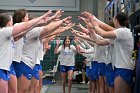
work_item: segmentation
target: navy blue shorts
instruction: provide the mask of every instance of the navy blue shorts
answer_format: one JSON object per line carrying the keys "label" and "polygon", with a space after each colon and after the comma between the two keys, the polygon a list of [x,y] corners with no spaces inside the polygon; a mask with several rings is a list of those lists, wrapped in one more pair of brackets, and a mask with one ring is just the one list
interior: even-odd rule
{"label": "navy blue shorts", "polygon": [[90,77],[90,70],[91,72],[90,66],[86,66],[86,76],[89,77]]}
{"label": "navy blue shorts", "polygon": [[133,80],[133,70],[121,68],[115,68],[115,73],[116,71],[115,78],[118,76],[120,76],[127,84],[131,85]]}
{"label": "navy blue shorts", "polygon": [[6,70],[4,70],[0,69],[0,78],[6,81],[8,81],[10,78],[9,72]]}
{"label": "navy blue shorts", "polygon": [[71,70],[74,70],[74,66],[68,66],[60,65],[60,71],[63,72],[67,72]]}
{"label": "navy blue shorts", "polygon": [[105,76],[106,72],[106,64],[104,63],[98,63],[98,75],[101,76]]}
{"label": "navy blue shorts", "polygon": [[113,87],[114,85],[115,74],[115,70],[113,68],[111,63],[107,65],[106,68],[106,82],[109,87]]}
{"label": "navy blue shorts", "polygon": [[90,78],[91,80],[95,80],[99,79],[98,72],[98,62],[97,61],[93,61],[92,60],[91,65]]}

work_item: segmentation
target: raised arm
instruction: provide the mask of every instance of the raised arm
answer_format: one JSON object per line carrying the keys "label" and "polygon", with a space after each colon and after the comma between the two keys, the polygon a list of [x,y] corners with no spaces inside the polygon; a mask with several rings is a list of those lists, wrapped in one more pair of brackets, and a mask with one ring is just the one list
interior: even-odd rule
{"label": "raised arm", "polygon": [[58,21],[52,22],[46,26],[44,26],[42,32],[41,31],[41,36],[39,37],[43,37],[47,35],[48,34],[52,33],[54,31],[60,26],[67,21],[70,21],[71,17],[70,16],[63,19]]}
{"label": "raised arm", "polygon": [[45,14],[32,20],[25,22],[19,23],[14,25],[13,28],[12,36],[18,35],[20,33],[24,31],[29,31],[27,30],[37,25],[37,23],[43,19],[45,19],[48,14],[48,13]]}
{"label": "raised arm", "polygon": [[103,38],[96,34],[95,31],[96,30],[91,29],[90,30],[92,34],[92,39],[94,39],[96,44],[100,46],[109,45],[111,44],[109,42],[108,39]]}
{"label": "raised arm", "polygon": [[76,24],[70,23],[69,24],[65,26],[61,26],[53,32],[49,34],[48,34],[42,38],[48,37],[59,34],[67,30],[68,30]]}
{"label": "raised arm", "polygon": [[60,38],[57,38],[56,43],[56,48],[55,46],[54,54],[58,54],[59,51],[58,50],[60,43]]}
{"label": "raised arm", "polygon": [[116,28],[112,27],[109,25],[103,22],[98,19],[93,15],[90,13],[86,11],[81,14],[87,18],[92,21],[93,20],[99,21],[98,22],[100,27],[106,31],[111,31],[115,29]]}
{"label": "raised arm", "polygon": [[89,41],[94,42],[94,40],[92,39],[87,35],[79,31],[72,29],[72,33],[77,36],[81,38]]}

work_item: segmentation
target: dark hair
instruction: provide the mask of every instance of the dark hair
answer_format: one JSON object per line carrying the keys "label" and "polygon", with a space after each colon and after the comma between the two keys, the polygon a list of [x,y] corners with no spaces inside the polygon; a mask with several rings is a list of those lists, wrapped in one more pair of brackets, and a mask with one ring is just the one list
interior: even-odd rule
{"label": "dark hair", "polygon": [[120,24],[121,26],[126,27],[128,26],[128,17],[125,13],[121,12],[119,12],[116,16],[116,18]]}
{"label": "dark hair", "polygon": [[112,26],[110,27],[115,27],[113,21],[114,20],[109,20],[108,25]]}
{"label": "dark hair", "polygon": [[1,13],[0,16],[0,27],[3,28],[1,27],[6,27],[7,24],[11,19],[10,15],[7,13]]}
{"label": "dark hair", "polygon": [[25,17],[27,13],[28,12],[24,9],[19,9],[15,11],[13,17],[13,24],[22,22],[22,21]]}
{"label": "dark hair", "polygon": [[63,44],[65,50],[65,43],[66,39],[69,39],[70,40],[69,49],[70,47],[71,41],[70,37],[66,36],[64,39]]}

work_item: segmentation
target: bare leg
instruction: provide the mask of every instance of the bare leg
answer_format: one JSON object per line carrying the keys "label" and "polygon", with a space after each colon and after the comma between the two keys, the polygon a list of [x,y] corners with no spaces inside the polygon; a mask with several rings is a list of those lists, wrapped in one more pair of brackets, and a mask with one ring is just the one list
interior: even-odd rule
{"label": "bare leg", "polygon": [[105,81],[103,76],[99,76],[99,85],[100,93],[105,93]]}
{"label": "bare leg", "polygon": [[27,93],[35,93],[35,90],[37,83],[38,82],[40,81],[36,79],[37,78],[32,77],[29,89]]}
{"label": "bare leg", "polygon": [[96,80],[92,80],[92,93],[96,93],[97,89],[96,91],[97,88],[96,87]]}
{"label": "bare leg", "polygon": [[40,77],[39,81],[38,81],[35,89],[35,93],[40,93],[42,88],[42,78],[43,74],[41,70],[39,70],[39,77]]}
{"label": "bare leg", "polygon": [[89,80],[89,93],[92,93],[92,80]]}
{"label": "bare leg", "polygon": [[[105,89],[105,93],[109,93],[109,88],[106,83],[106,77],[104,77]],[[111,86],[111,88],[112,88],[112,87]]]}
{"label": "bare leg", "polygon": [[109,93],[115,93],[114,87],[109,87]]}
{"label": "bare leg", "polygon": [[31,80],[28,80],[23,74],[21,77],[17,79],[17,81],[18,89],[17,87],[18,93],[27,93],[28,90],[30,85]]}
{"label": "bare leg", "polygon": [[119,76],[115,78],[115,93],[126,93],[130,93],[130,91],[128,92],[128,89],[129,85]]}
{"label": "bare leg", "polygon": [[68,71],[68,93],[71,93],[72,82],[73,70],[69,70],[71,71]]}
{"label": "bare leg", "polygon": [[65,91],[65,87],[67,75],[66,72],[61,72],[62,80],[63,92],[63,93],[67,93]]}
{"label": "bare leg", "polygon": [[82,69],[82,80],[83,82],[81,83],[85,83],[85,71],[86,70]]}
{"label": "bare leg", "polygon": [[12,74],[10,74],[10,80],[8,82],[8,93],[17,93],[17,80],[16,76],[15,76]]}
{"label": "bare leg", "polygon": [[8,93],[8,81],[6,81],[0,78],[0,93]]}

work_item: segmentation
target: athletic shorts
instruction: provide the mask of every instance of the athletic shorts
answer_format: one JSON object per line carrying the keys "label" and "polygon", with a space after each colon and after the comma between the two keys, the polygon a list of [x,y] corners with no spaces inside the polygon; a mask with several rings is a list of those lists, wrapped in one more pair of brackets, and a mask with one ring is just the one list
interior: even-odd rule
{"label": "athletic shorts", "polygon": [[106,82],[108,87],[113,87],[114,85],[115,74],[115,70],[113,68],[111,63],[107,65],[106,68]]}
{"label": "athletic shorts", "polygon": [[21,73],[20,74],[19,68],[20,70],[20,63],[15,61],[13,61],[12,65],[14,66],[15,74],[16,72],[16,77],[19,77]]}
{"label": "athletic shorts", "polygon": [[42,70],[42,66],[43,65],[39,64],[39,70],[43,71]]}
{"label": "athletic shorts", "polygon": [[91,72],[90,66],[86,66],[86,76],[89,77],[90,75],[90,70]]}
{"label": "athletic shorts", "polygon": [[104,63],[98,63],[98,75],[101,76],[105,76],[106,72],[106,64]]}
{"label": "athletic shorts", "polygon": [[11,64],[9,74],[11,74],[15,76],[16,76],[15,67],[14,66],[15,62],[11,62],[13,63]]}
{"label": "athletic shorts", "polygon": [[40,66],[36,65],[35,66],[33,69],[27,65],[23,62],[21,61],[19,65],[18,63],[18,69],[17,67],[18,71],[17,78],[21,77],[22,75],[22,74],[29,80],[31,80],[32,77],[35,77],[38,81],[39,79],[39,67]]}
{"label": "athletic shorts", "polygon": [[68,66],[60,65],[60,71],[63,72],[67,72],[71,70],[74,70],[74,66]]}
{"label": "athletic shorts", "polygon": [[97,80],[99,78],[98,73],[98,62],[97,61],[93,61],[92,60],[91,65],[90,78],[92,80]]}
{"label": "athletic shorts", "polygon": [[2,79],[6,81],[8,81],[10,78],[9,72],[6,70],[4,70],[0,69],[0,79]]}
{"label": "athletic shorts", "polygon": [[115,78],[119,76],[128,84],[131,85],[133,80],[133,70],[121,68],[115,68]]}
{"label": "athletic shorts", "polygon": [[39,74],[40,64],[36,64],[33,69],[32,72],[32,76],[38,80],[40,79]]}

